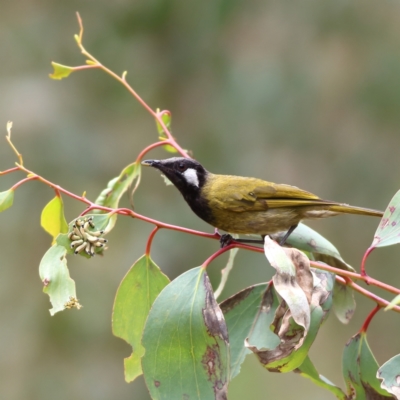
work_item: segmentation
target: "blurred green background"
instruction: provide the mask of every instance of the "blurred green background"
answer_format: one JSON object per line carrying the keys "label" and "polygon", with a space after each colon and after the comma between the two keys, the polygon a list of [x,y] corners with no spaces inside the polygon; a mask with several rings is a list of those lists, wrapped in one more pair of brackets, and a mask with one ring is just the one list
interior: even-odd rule
{"label": "blurred green background", "polygon": [[[7,120],[14,120],[13,139],[29,168],[78,195],[85,191],[93,201],[106,183],[136,158],[140,150],[157,139],[154,121],[121,86],[100,71],[79,72],[62,81],[49,80],[51,60],[72,66],[84,63],[72,35],[79,32],[74,11],[80,11],[85,27],[84,46],[106,65],[120,73],[128,69],[128,80],[150,105],[173,112],[173,132],[179,143],[213,172],[247,175],[300,186],[325,198],[383,210],[399,187],[400,117],[400,3],[392,1],[245,1],[227,0],[205,1],[140,0],[126,1],[26,1],[2,2],[0,17],[0,124],[5,137]],[[39,226],[41,210],[55,192],[34,181],[17,189],[14,207],[0,214],[0,320],[0,399],[149,399],[142,379],[126,385],[123,374],[123,358],[130,354],[130,347],[111,333],[110,322],[114,295],[126,271],[143,252],[151,225],[121,217],[116,229],[109,235],[110,247],[105,257],[87,261],[78,257],[68,260],[83,308],[50,317],[48,296],[44,295],[38,273],[40,259],[50,245],[50,238]],[[271,398],[322,399],[334,397],[297,375],[266,373],[250,355],[230,387],[230,400]],[[175,224],[211,232],[211,228],[194,216],[175,189],[166,186],[155,171],[146,169],[134,200],[137,212]],[[310,354],[320,372],[342,387],[341,352],[348,338],[357,332],[374,303],[357,295],[358,307],[350,326],[342,326],[332,315],[322,328]],[[163,230],[155,238],[152,257],[171,279],[202,262],[217,249],[218,243]],[[358,268],[364,250],[370,245],[378,220],[354,216],[345,216],[309,224],[337,245],[346,261]],[[369,341],[380,364],[399,352],[400,317],[394,313],[380,313],[374,318],[369,331]],[[261,255],[241,252],[223,298],[248,285],[269,279],[272,273]],[[399,287],[398,247],[376,250],[367,262],[369,274]],[[14,166],[15,157],[4,139],[0,139],[0,171]],[[84,210],[82,205],[65,198],[68,221]],[[226,257],[211,264],[209,272],[215,287]],[[23,176],[16,174],[0,177],[0,191],[6,190]],[[151,157],[168,157],[161,149],[150,153]]]}

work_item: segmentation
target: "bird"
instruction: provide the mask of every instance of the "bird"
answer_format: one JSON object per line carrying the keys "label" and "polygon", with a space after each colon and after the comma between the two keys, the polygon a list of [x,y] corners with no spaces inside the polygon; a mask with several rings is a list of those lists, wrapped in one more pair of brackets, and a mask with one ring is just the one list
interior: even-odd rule
{"label": "bird", "polygon": [[215,228],[232,234],[259,235],[263,237],[280,232],[286,232],[279,244],[283,245],[294,230],[303,219],[318,219],[343,214],[356,214],[369,216],[382,217],[384,213],[377,210],[352,206],[347,204],[322,199],[312,193],[287,184],[278,184],[266,181],[258,178],[216,174],[209,172],[197,161],[190,158],[175,157],[161,160],[145,160],[140,164],[158,169],[178,189],[189,206],[197,216]]}

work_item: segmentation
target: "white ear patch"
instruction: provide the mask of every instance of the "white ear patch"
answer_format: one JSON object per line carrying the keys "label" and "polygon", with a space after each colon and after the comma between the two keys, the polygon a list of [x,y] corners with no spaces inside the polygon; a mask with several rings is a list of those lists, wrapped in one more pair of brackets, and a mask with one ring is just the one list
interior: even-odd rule
{"label": "white ear patch", "polygon": [[199,181],[196,170],[192,168],[188,168],[187,170],[183,172],[183,175],[188,183],[194,186],[199,187]]}

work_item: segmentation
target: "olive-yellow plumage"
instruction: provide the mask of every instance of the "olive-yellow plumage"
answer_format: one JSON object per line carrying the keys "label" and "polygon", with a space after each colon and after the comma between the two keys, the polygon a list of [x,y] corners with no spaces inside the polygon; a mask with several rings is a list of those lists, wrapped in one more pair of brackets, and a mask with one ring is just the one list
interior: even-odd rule
{"label": "olive-yellow plumage", "polygon": [[308,219],[322,218],[345,213],[382,217],[383,213],[375,210],[357,207],[331,201],[324,200],[313,194],[293,186],[282,184],[277,184],[255,178],[213,174],[206,170],[196,160],[181,158],[172,158],[164,160],[146,160],[141,164],[152,166],[158,169],[178,188],[189,205],[198,216],[215,227],[231,233],[267,235],[286,230],[290,234],[301,220]]}

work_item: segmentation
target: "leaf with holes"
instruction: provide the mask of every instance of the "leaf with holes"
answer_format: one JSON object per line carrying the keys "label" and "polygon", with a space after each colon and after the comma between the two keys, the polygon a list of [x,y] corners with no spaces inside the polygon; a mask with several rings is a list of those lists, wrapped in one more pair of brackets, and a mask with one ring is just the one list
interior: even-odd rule
{"label": "leaf with holes", "polygon": [[229,353],[227,329],[222,312],[215,300],[210,282],[207,274],[202,267],[197,267],[186,272],[167,285],[156,299],[150,311],[143,334],[142,344],[146,350],[142,362],[143,373],[148,388],[153,399],[226,399],[229,373]]}
{"label": "leaf with holes", "polygon": [[136,377],[142,374],[141,359],[144,354],[144,349],[141,344],[141,340],[144,326],[150,309],[155,299],[161,291],[169,282],[168,277],[162,273],[157,265],[153,262],[149,256],[144,255],[135,262],[121,282],[116,295],[114,303],[112,321],[112,327],[114,335],[121,338],[131,345],[133,350],[132,355],[124,360],[125,372],[125,380],[129,382],[133,381]]}
{"label": "leaf with holes", "polygon": [[67,254],[66,250],[63,246],[53,245],[44,255],[40,263],[39,270],[39,274],[44,286],[43,291],[49,295],[51,303],[53,307],[50,311],[51,316],[52,315],[67,308],[66,305],[72,298],[76,299],[75,282],[70,277],[67,265],[66,254]]}

